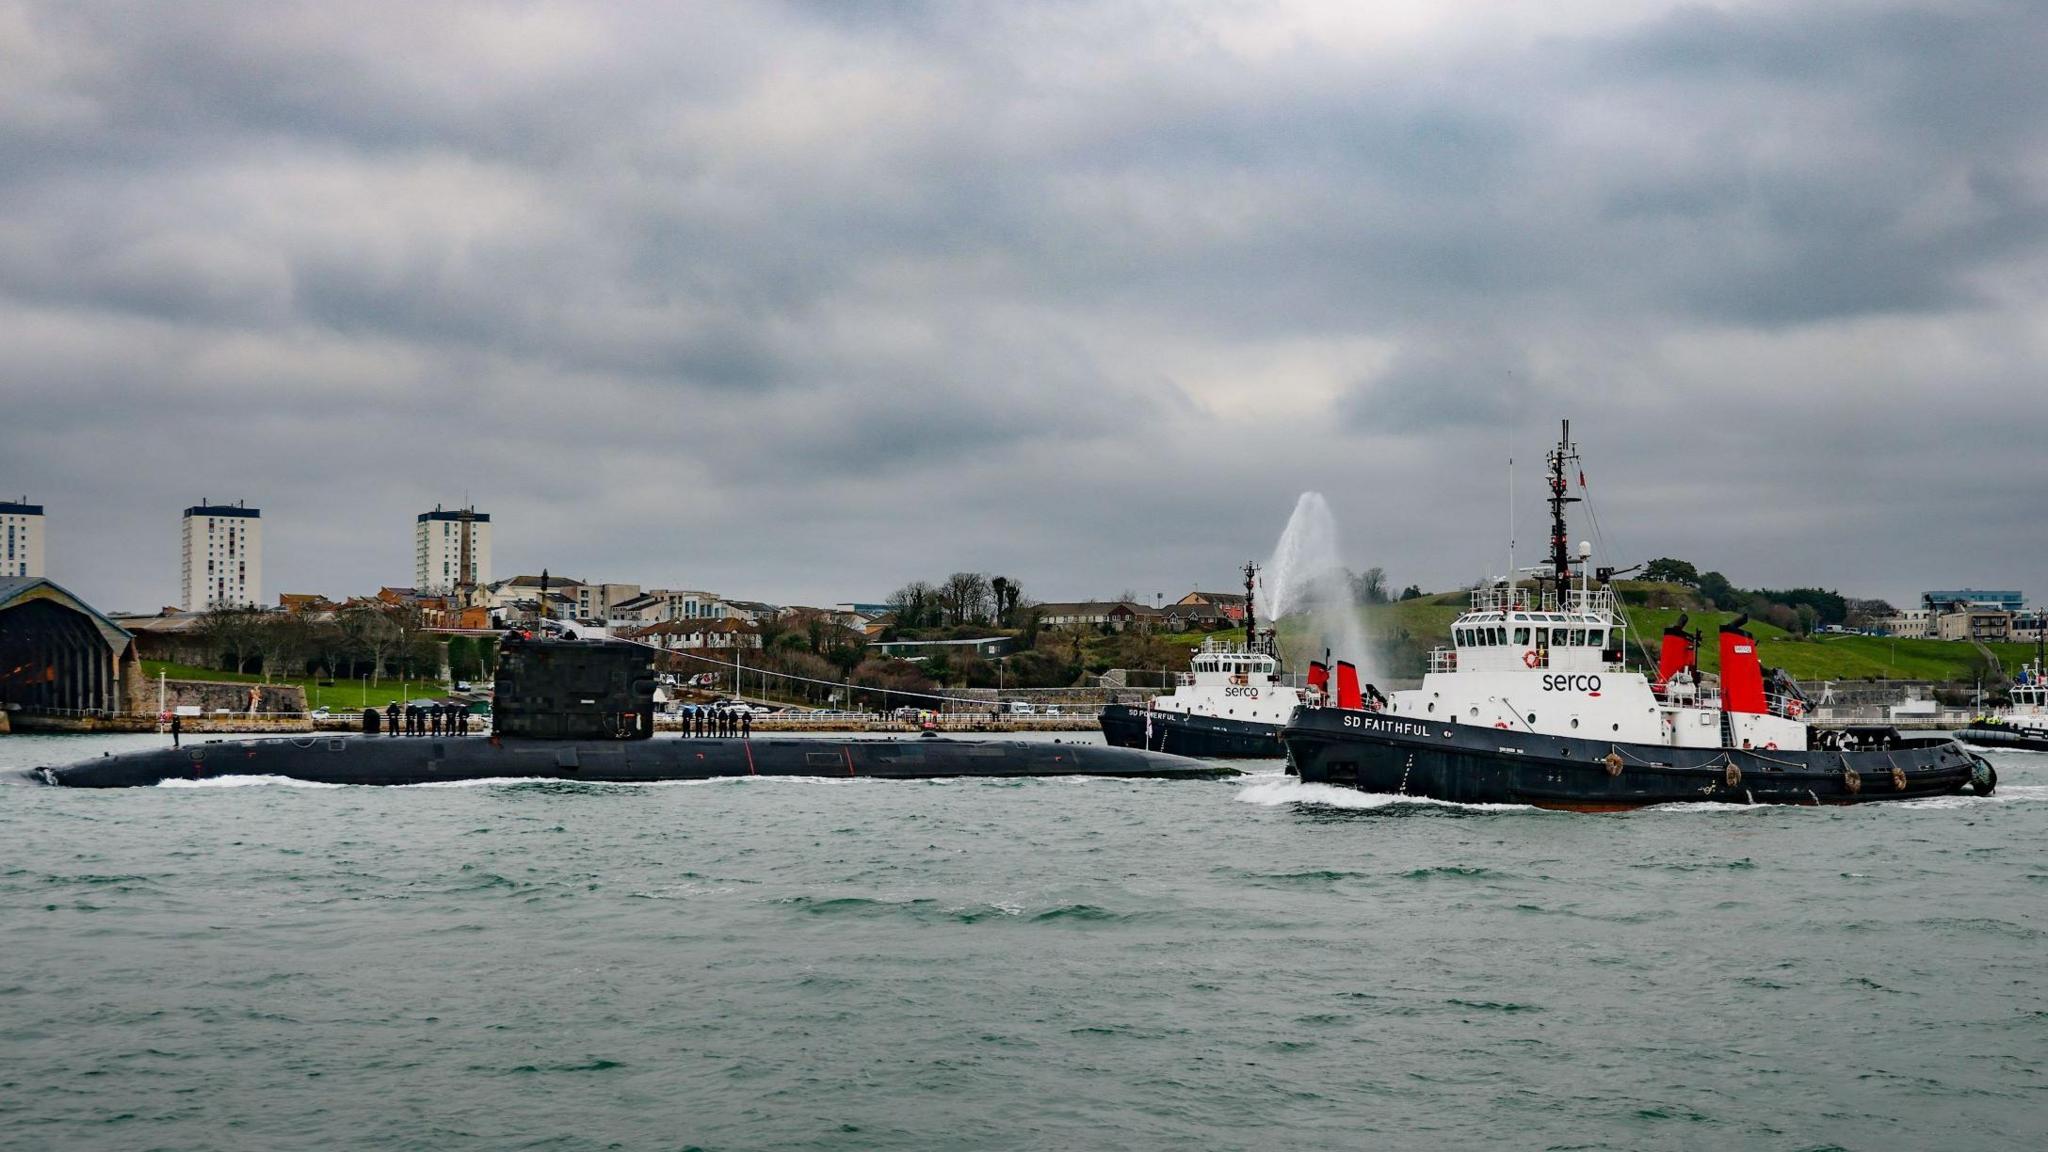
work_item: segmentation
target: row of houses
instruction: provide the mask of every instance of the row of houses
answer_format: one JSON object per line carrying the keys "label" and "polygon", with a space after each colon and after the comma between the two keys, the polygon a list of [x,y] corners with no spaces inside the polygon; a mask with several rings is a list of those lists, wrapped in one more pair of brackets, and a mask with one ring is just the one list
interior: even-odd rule
{"label": "row of houses", "polygon": [[1243,624],[1246,612],[1246,599],[1243,594],[1206,592],[1198,590],[1189,593],[1173,604],[1155,607],[1127,600],[1043,603],[1034,607],[1042,627],[1097,627],[1120,631],[1135,629],[1144,631],[1181,632]]}

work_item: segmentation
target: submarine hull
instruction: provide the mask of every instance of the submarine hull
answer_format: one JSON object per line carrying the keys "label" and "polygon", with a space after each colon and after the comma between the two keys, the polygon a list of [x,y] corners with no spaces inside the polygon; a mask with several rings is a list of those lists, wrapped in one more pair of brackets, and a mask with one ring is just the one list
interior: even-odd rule
{"label": "submarine hull", "polygon": [[1997,749],[2048,752],[2048,731],[2032,728],[2023,728],[1995,723],[1974,724],[1955,733],[1956,739],[1971,745]]}
{"label": "submarine hull", "polygon": [[107,788],[152,786],[166,781],[241,776],[274,776],[315,783],[389,786],[488,779],[550,779],[616,783],[683,781],[754,775],[899,779],[1080,776],[1175,779],[1236,775],[1233,769],[1164,753],[1090,745],[942,739],[835,741],[808,739],[721,738],[577,741],[488,738],[346,736],[284,739],[217,740],[108,756],[67,766],[34,769],[29,775],[45,783],[68,787]]}

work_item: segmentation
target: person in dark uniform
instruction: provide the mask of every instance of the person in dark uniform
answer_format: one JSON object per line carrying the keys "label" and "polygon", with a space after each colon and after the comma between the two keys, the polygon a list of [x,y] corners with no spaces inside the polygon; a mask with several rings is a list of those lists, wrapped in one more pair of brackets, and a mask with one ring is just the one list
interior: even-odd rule
{"label": "person in dark uniform", "polygon": [[386,713],[386,720],[389,733],[393,736],[403,736],[403,731],[400,725],[400,711],[398,703],[394,701],[387,706]]}
{"label": "person in dark uniform", "polygon": [[741,715],[741,737],[745,739],[750,739],[751,735],[751,713],[750,711]]}
{"label": "person in dark uniform", "polygon": [[182,716],[173,712],[170,725],[170,732],[172,736],[174,749],[181,747],[182,721]]}

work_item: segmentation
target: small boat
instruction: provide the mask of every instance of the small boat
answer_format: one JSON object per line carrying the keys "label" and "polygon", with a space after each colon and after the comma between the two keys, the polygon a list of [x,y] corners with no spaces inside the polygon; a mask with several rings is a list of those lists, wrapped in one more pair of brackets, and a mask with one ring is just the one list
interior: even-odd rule
{"label": "small boat", "polygon": [[2048,662],[2038,656],[2033,663],[2023,667],[2009,691],[2009,706],[2000,712],[1979,716],[1969,725],[1955,733],[1958,739],[1969,744],[1986,747],[2048,752],[2048,682],[2044,682],[2043,674]]}
{"label": "small boat", "polygon": [[1274,631],[1257,627],[1255,607],[1256,565],[1245,565],[1246,615],[1243,642],[1212,636],[1193,652],[1189,671],[1179,675],[1175,690],[1138,706],[1117,703],[1104,707],[1099,720],[1107,742],[1113,746],[1168,752],[1188,757],[1222,759],[1278,759],[1285,753],[1278,734],[1290,715],[1306,698],[1303,690],[1285,683]]}
{"label": "small boat", "polygon": [[1334,698],[1297,709],[1282,732],[1291,770],[1305,781],[1458,802],[1522,804],[1599,812],[1675,802],[1841,804],[1993,791],[1997,774],[1988,762],[1955,739],[1894,736],[1872,741],[1812,730],[1795,683],[1780,673],[1766,675],[1744,616],[1718,628],[1719,676],[1703,675],[1697,663],[1701,634],[1686,631],[1684,617],[1663,633],[1656,677],[1627,668],[1624,658],[1627,623],[1611,587],[1612,569],[1589,570],[1590,544],[1569,555],[1567,466],[1579,460],[1566,423],[1559,447],[1548,455],[1552,531],[1550,556],[1534,585],[1509,579],[1479,587],[1452,627],[1451,647],[1435,650],[1421,688],[1382,696],[1361,688],[1354,665],[1338,662]]}

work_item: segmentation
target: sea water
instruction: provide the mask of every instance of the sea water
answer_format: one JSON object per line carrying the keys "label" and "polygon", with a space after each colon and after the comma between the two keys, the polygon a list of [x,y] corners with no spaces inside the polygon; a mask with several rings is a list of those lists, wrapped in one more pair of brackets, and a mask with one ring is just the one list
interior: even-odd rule
{"label": "sea water", "polygon": [[[1260,763],[1249,777],[1215,782],[744,780],[644,787],[535,782],[405,788],[310,787],[275,781],[98,792],[0,785],[0,1142],[3,1149],[659,1149],[2040,1148],[2048,1114],[2048,756],[1998,752],[1999,795],[1824,810],[1699,805],[1606,816],[1426,803],[1301,784]],[[0,772],[155,742],[159,737],[55,738],[0,737]]]}

